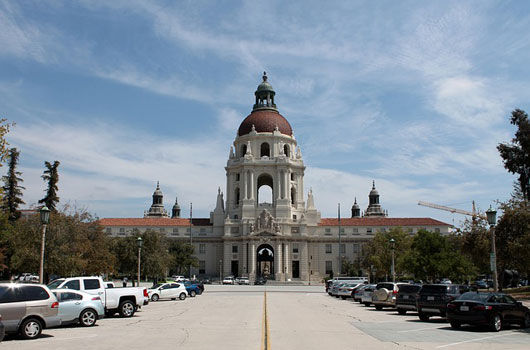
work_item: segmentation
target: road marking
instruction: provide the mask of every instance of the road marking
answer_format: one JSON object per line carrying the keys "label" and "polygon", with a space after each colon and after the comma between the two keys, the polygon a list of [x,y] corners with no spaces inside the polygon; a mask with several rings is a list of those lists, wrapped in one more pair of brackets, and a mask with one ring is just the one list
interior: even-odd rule
{"label": "road marking", "polygon": [[397,331],[397,333],[405,333],[421,331],[426,330],[438,329],[441,327],[430,327],[428,328],[422,328],[418,329],[408,330]]}
{"label": "road marking", "polygon": [[268,320],[267,307],[267,293],[268,292],[264,291],[264,300],[263,309],[262,330],[262,340],[261,345],[262,343],[261,349],[264,350],[269,350],[271,349],[270,344],[270,336]]}
{"label": "road marking", "polygon": [[516,332],[513,332],[509,333],[500,335],[485,337],[467,340],[465,341],[448,344],[438,346],[435,348],[441,348],[458,345],[471,342],[474,342],[487,339],[502,337],[512,335],[516,334],[514,333]]}

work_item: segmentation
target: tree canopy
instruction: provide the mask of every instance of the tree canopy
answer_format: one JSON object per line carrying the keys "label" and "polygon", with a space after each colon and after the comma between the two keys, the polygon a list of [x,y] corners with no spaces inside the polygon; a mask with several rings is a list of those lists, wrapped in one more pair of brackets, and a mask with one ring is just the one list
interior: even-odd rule
{"label": "tree canopy", "polygon": [[8,213],[9,220],[17,220],[20,216],[20,212],[18,209],[19,205],[26,203],[21,199],[22,195],[22,191],[26,188],[18,184],[24,181],[21,177],[22,173],[16,170],[20,153],[16,148],[11,148],[8,152],[8,174],[2,177],[2,181],[4,182],[3,193],[2,210]]}
{"label": "tree canopy", "polygon": [[59,198],[57,194],[58,190],[58,183],[59,179],[58,168],[61,162],[56,161],[52,164],[47,161],[44,162],[46,169],[42,176],[43,180],[47,182],[47,186],[46,193],[45,197],[38,202],[43,203],[52,211],[57,211],[56,206],[59,201]]}

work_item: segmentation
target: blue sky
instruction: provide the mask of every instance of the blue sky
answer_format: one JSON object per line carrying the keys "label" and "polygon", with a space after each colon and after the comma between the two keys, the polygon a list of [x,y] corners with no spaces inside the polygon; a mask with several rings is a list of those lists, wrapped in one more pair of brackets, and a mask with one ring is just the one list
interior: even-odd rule
{"label": "blue sky", "polygon": [[0,1],[0,116],[17,123],[7,140],[21,151],[25,203],[32,204],[44,196],[43,161],[60,160],[60,201],[85,208],[101,217],[140,217],[149,206],[156,181],[160,181],[168,210],[177,196],[185,214],[193,201],[194,216],[207,217],[214,206],[218,187],[225,188],[224,167],[240,122],[250,113],[262,72],[267,70],[279,110],[291,123],[306,163],[305,192],[312,186],[316,204],[324,217],[335,217],[337,202],[342,203],[342,215],[347,217],[355,195],[364,210],[374,178],[384,207],[392,217],[431,217],[457,224],[465,217],[418,206],[419,199],[469,210],[473,199],[481,210],[509,197],[515,177],[505,171],[495,145],[511,139],[515,130],[509,123],[510,112],[516,108],[529,110],[530,4],[522,1],[338,1],[268,2],[206,1],[151,2],[143,1]]}

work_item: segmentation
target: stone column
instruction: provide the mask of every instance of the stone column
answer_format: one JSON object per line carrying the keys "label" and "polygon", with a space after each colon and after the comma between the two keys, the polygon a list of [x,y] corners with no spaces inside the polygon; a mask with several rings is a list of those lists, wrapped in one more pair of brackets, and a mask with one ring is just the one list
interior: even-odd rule
{"label": "stone column", "polygon": [[282,250],[282,245],[280,241],[278,241],[277,240],[274,254],[275,266],[275,278],[278,282],[283,280],[283,271]]}
{"label": "stone column", "polygon": [[250,191],[250,195],[249,199],[254,199],[255,197],[255,193],[254,176],[254,172],[252,171],[250,171],[250,179],[249,183]]}
{"label": "stone column", "polygon": [[290,195],[290,190],[289,186],[290,182],[289,175],[289,171],[285,171],[284,181],[285,190],[284,188],[285,194],[284,199],[289,199]]}
{"label": "stone column", "polygon": [[291,270],[290,249],[290,243],[288,242],[287,241],[284,245],[285,252],[284,253],[285,279],[291,278]]}
{"label": "stone column", "polygon": [[250,261],[249,268],[250,269],[249,274],[249,279],[251,280],[255,280],[256,276],[256,246],[255,242],[251,242],[249,245],[250,252],[249,257]]}
{"label": "stone column", "polygon": [[231,242],[226,242],[224,243],[223,264],[223,277],[231,275],[231,271],[232,251],[232,246]]}
{"label": "stone column", "polygon": [[303,281],[307,281],[309,280],[308,261],[308,245],[307,241],[303,242],[304,243],[298,244],[301,246],[300,267],[301,276],[300,276]]}
{"label": "stone column", "polygon": [[241,257],[240,261],[242,262],[242,266],[240,268],[241,273],[242,271],[242,276],[248,276],[247,261],[247,243],[248,242],[244,241],[241,246]]}

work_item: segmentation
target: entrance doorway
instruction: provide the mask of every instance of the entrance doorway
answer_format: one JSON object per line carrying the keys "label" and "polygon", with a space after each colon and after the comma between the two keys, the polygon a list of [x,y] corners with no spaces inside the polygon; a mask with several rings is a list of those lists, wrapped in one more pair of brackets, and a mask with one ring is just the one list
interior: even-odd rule
{"label": "entrance doorway", "polygon": [[261,244],[257,249],[257,276],[262,277],[268,279],[274,279],[274,249],[268,244]]}
{"label": "entrance doorway", "polygon": [[239,276],[238,265],[238,261],[236,260],[232,261],[231,262],[231,274],[236,277]]}
{"label": "entrance doorway", "polygon": [[300,278],[300,272],[299,265],[299,261],[292,261],[292,277],[295,278]]}

